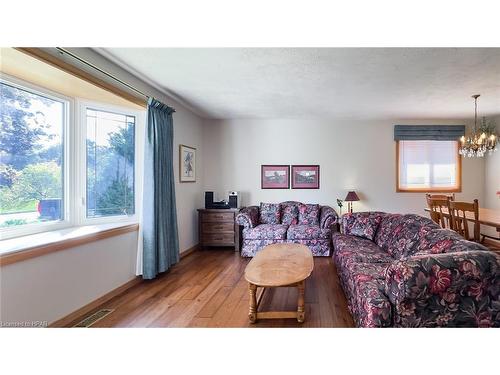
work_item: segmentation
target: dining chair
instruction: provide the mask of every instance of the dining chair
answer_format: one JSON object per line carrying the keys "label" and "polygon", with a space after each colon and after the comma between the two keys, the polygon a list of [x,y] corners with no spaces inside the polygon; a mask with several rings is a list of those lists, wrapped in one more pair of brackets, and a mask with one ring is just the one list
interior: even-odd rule
{"label": "dining chair", "polygon": [[[479,206],[478,201],[476,198],[473,203],[465,202],[449,201],[449,210],[451,218],[451,225],[452,229],[458,233],[466,239],[471,241],[480,242],[480,234],[479,211]],[[473,222],[473,237],[470,238],[468,221]],[[473,221],[470,215],[468,220],[467,216],[468,212],[473,214]]]}
{"label": "dining chair", "polygon": [[454,198],[453,196],[438,194],[426,194],[426,199],[430,212],[431,219],[445,229],[452,229],[451,222],[451,218],[449,214],[449,202]]}

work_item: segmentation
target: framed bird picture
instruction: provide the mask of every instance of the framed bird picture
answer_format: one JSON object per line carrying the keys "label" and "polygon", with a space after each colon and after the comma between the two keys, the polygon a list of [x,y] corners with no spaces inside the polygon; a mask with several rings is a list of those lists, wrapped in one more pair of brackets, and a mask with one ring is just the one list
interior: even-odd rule
{"label": "framed bird picture", "polygon": [[196,182],[196,148],[180,144],[179,147],[179,182]]}

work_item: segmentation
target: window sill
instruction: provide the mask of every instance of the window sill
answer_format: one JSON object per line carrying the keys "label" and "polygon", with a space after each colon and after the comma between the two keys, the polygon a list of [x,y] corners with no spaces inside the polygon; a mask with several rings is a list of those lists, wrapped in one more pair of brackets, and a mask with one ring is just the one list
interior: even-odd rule
{"label": "window sill", "polygon": [[47,232],[31,235],[0,241],[0,267],[10,264],[22,261],[54,252],[63,250],[93,242],[107,238],[138,230],[139,224],[135,223],[114,223],[108,224],[82,226]]}

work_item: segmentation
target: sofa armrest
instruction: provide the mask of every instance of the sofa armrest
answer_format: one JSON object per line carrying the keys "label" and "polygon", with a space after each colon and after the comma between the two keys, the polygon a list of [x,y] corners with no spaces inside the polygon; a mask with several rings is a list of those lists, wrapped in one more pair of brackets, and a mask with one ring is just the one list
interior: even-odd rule
{"label": "sofa armrest", "polygon": [[236,217],[236,223],[242,226],[246,229],[253,228],[258,225],[259,217],[259,206],[249,206],[240,210]]}
{"label": "sofa armrest", "polygon": [[500,277],[499,273],[500,257],[492,252],[488,251],[466,251],[462,252],[417,256],[395,262],[387,269],[385,291],[393,307],[394,326],[412,327],[419,326],[428,327],[445,326],[449,327],[460,326],[483,327],[500,326]]}
{"label": "sofa armrest", "polygon": [[339,217],[335,209],[329,206],[323,206],[321,207],[320,216],[320,226],[322,229],[329,228],[338,223]]}

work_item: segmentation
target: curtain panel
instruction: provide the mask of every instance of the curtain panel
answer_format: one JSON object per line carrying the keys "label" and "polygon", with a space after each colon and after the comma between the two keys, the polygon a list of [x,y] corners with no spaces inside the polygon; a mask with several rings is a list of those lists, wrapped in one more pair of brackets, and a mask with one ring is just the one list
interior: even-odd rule
{"label": "curtain panel", "polygon": [[407,140],[427,140],[448,141],[459,140],[459,138],[465,134],[465,125],[394,125],[394,141]]}
{"label": "curtain panel", "polygon": [[175,186],[173,162],[173,120],[172,115],[174,109],[150,97],[148,101],[146,134],[145,141],[142,225],[143,248],[142,255],[142,273],[144,279],[153,279],[160,273],[167,271],[171,266],[179,261],[179,246],[175,194]]}

